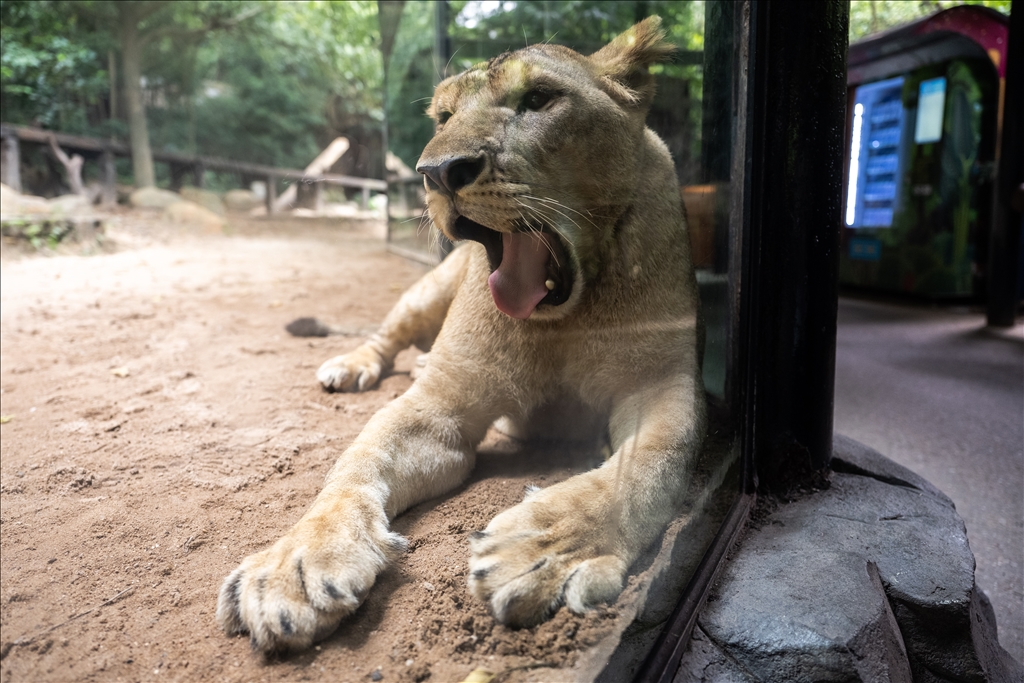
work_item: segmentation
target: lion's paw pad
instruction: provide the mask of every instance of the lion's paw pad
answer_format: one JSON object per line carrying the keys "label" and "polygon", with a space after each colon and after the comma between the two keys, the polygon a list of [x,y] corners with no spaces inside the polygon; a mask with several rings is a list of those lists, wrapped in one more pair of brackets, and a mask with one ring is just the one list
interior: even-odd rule
{"label": "lion's paw pad", "polygon": [[250,556],[225,579],[220,591],[217,609],[217,621],[228,634],[249,633],[253,648],[268,653],[302,649],[331,633],[343,619],[357,609],[390,557],[401,552],[406,541],[398,534],[389,534],[382,550],[367,547],[315,552],[306,547],[296,547],[281,542],[266,551]]}
{"label": "lion's paw pad", "polygon": [[351,353],[335,357],[323,363],[317,371],[316,377],[326,390],[350,392],[364,391],[374,386],[380,378],[385,368],[384,363],[379,354],[374,350],[364,346],[358,348]]}

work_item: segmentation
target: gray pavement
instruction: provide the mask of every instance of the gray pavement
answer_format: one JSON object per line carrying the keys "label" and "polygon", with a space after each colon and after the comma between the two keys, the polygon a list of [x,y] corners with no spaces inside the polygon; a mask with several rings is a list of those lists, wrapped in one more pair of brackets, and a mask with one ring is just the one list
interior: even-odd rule
{"label": "gray pavement", "polygon": [[845,298],[839,304],[835,401],[835,431],[863,442],[926,478],[952,498],[968,529],[968,538],[977,562],[976,581],[994,603],[1001,644],[1019,661],[1024,661],[1024,324],[1007,331],[986,330],[983,312],[960,308],[899,305]]}

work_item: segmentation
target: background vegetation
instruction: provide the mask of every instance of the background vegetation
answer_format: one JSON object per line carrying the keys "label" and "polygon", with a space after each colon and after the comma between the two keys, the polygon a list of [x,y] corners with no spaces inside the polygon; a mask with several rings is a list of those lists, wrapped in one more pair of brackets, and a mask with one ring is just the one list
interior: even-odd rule
{"label": "background vegetation", "polygon": [[[289,167],[304,167],[333,137],[344,135],[354,142],[345,173],[379,177],[384,173],[380,139],[385,109],[380,7],[400,16],[389,60],[387,88],[391,149],[411,167],[432,127],[422,114],[433,85],[443,76],[509,49],[536,42],[555,41],[588,53],[648,13],[662,15],[673,43],[694,54],[703,49],[704,3],[667,0],[604,2],[596,0],[481,1],[451,0],[447,7],[448,45],[437,45],[435,2],[342,2],[258,2],[254,0],[144,0],[116,2],[108,0],[4,0],[0,5],[0,120],[68,132],[131,140],[133,145]],[[692,131],[674,142],[673,152],[691,159],[699,152],[702,66],[683,59],[662,68],[659,77],[665,97],[672,102],[674,122]],[[851,41],[960,3],[932,0],[870,0],[851,3]],[[157,179],[141,157],[135,156],[135,184],[150,184]],[[1008,13],[1011,0],[987,0],[981,3]],[[450,63],[441,64],[438,54],[451,53]]]}

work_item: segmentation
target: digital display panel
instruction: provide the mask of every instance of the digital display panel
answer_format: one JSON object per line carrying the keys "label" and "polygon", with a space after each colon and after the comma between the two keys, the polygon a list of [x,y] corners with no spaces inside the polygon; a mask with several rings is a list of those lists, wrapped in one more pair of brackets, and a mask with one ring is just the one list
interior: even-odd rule
{"label": "digital display panel", "polygon": [[919,96],[914,139],[917,144],[936,142],[941,139],[945,104],[946,82],[945,76],[920,82]]}
{"label": "digital display panel", "polygon": [[902,101],[903,76],[857,87],[853,115],[845,223],[850,228],[875,228],[891,226],[898,196],[901,142],[904,125],[904,109]]}

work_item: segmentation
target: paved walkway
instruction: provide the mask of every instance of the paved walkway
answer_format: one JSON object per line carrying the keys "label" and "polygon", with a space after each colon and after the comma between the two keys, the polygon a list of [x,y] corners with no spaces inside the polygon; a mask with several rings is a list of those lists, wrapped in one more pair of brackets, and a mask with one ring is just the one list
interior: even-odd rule
{"label": "paved walkway", "polygon": [[965,521],[977,564],[976,582],[991,597],[996,613],[1001,644],[1019,661],[1024,661],[1024,324],[1007,331],[987,331],[983,313],[961,309],[885,304],[845,298],[840,301],[836,372],[835,431],[867,444],[928,479],[950,496]]}

